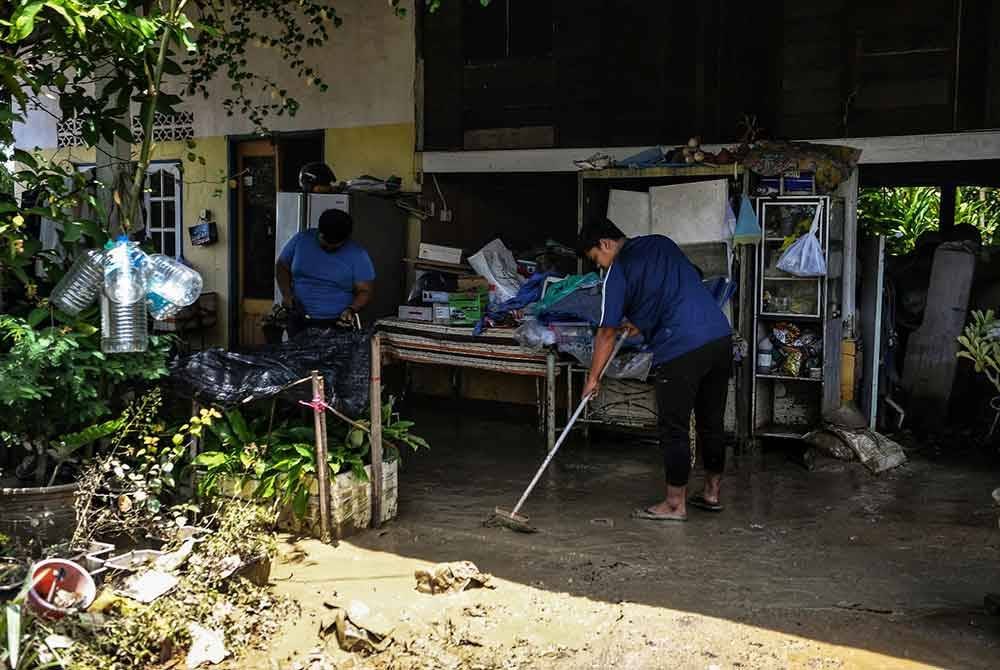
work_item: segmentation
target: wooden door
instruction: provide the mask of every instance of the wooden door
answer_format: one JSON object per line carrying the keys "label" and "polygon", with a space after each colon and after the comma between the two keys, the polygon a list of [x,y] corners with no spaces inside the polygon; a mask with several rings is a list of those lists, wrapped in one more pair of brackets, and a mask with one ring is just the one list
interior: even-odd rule
{"label": "wooden door", "polygon": [[261,326],[262,319],[271,311],[274,301],[275,228],[277,190],[277,156],[272,140],[253,140],[237,144],[238,203],[237,222],[239,271],[239,343],[241,347],[264,344],[265,340]]}

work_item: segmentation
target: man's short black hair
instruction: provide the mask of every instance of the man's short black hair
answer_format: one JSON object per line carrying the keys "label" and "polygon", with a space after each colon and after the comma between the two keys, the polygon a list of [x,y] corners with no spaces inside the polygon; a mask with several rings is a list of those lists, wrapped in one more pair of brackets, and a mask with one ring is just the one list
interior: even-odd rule
{"label": "man's short black hair", "polygon": [[609,219],[605,219],[601,220],[594,220],[585,224],[581,230],[578,243],[578,252],[582,255],[586,255],[593,248],[599,246],[601,239],[618,240],[626,237],[624,233]]}
{"label": "man's short black hair", "polygon": [[328,209],[320,215],[318,227],[323,241],[329,244],[338,244],[343,242],[351,236],[353,228],[353,221],[349,214],[339,209]]}

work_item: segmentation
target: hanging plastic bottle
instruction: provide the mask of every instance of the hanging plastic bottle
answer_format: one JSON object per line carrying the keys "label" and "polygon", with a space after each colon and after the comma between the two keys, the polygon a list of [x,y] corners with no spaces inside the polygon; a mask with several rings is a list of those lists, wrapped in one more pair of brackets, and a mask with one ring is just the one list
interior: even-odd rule
{"label": "hanging plastic bottle", "polygon": [[71,316],[76,316],[94,302],[104,282],[104,250],[90,249],[81,254],[70,268],[57,284],[50,295],[50,302],[62,311]]}
{"label": "hanging plastic bottle", "polygon": [[108,354],[145,352],[148,347],[148,329],[146,300],[140,300],[131,304],[124,304],[113,302],[107,296],[101,295],[101,351]]}
{"label": "hanging plastic bottle", "polygon": [[203,286],[202,276],[192,268],[172,258],[162,254],[153,254],[148,257],[148,291],[151,301],[154,294],[163,301],[182,307],[192,305],[200,296]]}
{"label": "hanging plastic bottle", "polygon": [[113,242],[109,242],[105,254],[104,277],[104,293],[114,303],[128,305],[143,301],[147,290],[147,256],[139,247],[137,243],[130,241],[122,235]]}

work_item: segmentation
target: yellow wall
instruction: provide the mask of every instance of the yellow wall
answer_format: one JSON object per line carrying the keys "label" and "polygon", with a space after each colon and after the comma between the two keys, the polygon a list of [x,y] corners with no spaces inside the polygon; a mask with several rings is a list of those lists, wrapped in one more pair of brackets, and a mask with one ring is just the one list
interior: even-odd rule
{"label": "yellow wall", "polygon": [[[184,143],[174,142],[157,145],[154,160],[181,160],[183,183],[182,246],[184,257],[201,273],[204,283],[204,291],[218,293],[218,323],[206,336],[206,344],[211,345],[224,345],[226,341],[229,297],[228,264],[228,237],[229,233],[227,167],[228,156],[226,139],[222,137],[197,138],[195,149],[189,150]],[[191,245],[187,228],[198,223],[200,211],[204,209],[210,210],[218,229],[218,242],[212,245],[196,247]],[[188,152],[204,158],[206,164],[202,166],[199,160],[189,161],[187,157]]]}
{"label": "yellow wall", "polygon": [[415,189],[415,125],[411,123],[401,123],[343,128],[327,129],[325,133],[324,158],[331,166],[340,181],[366,174],[381,178],[397,175],[403,179],[403,188],[409,190]]}

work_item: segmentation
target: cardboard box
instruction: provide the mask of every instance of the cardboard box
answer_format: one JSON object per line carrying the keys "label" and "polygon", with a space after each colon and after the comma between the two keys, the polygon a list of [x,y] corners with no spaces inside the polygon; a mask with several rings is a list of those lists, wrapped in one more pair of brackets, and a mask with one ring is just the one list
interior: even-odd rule
{"label": "cardboard box", "polygon": [[463,249],[425,243],[419,245],[418,259],[443,263],[460,264],[462,259]]}
{"label": "cardboard box", "polygon": [[461,276],[457,278],[457,288],[459,292],[488,292],[490,287],[488,280],[480,276]]}
{"label": "cardboard box", "polygon": [[473,325],[483,317],[488,300],[486,293],[452,293],[449,298],[450,318],[451,323],[457,325]]}
{"label": "cardboard box", "polygon": [[398,318],[406,320],[420,321],[429,322],[433,321],[433,308],[431,307],[400,305],[398,309]]}
{"label": "cardboard box", "polygon": [[447,303],[449,300],[449,293],[445,291],[434,291],[424,290],[422,293],[422,302],[429,304],[436,303]]}

